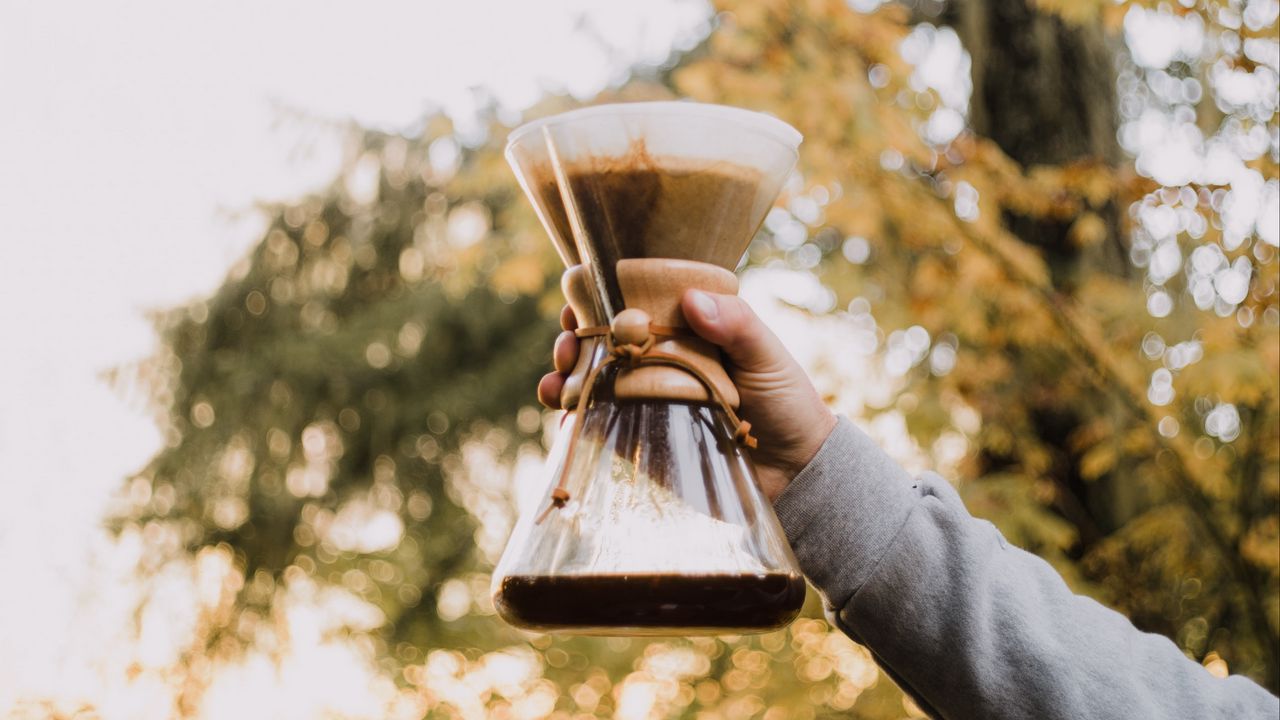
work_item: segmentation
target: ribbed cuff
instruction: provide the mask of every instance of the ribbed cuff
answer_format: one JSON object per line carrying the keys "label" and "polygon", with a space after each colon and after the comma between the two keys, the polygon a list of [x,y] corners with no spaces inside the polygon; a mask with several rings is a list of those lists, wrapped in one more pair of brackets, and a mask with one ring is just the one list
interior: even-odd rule
{"label": "ribbed cuff", "polygon": [[778,498],[774,508],[806,577],[821,591],[831,607],[841,609],[869,577],[893,541],[920,495],[912,478],[846,418],[840,417],[837,425],[813,459]]}

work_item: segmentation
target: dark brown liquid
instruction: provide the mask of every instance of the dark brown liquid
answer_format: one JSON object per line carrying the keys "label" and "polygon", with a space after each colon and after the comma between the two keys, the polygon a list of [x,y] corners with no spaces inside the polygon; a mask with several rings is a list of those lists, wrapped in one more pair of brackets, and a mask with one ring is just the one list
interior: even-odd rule
{"label": "dark brown liquid", "polygon": [[503,580],[493,602],[503,618],[515,626],[538,631],[567,630],[580,634],[684,634],[698,632],[736,633],[772,630],[784,626],[797,616],[805,597],[805,581],[797,575],[771,573],[760,575],[690,575],[664,574],[557,576],[510,576]]}
{"label": "dark brown liquid", "polygon": [[[617,283],[613,273],[618,260],[637,258],[674,258],[712,263],[733,271],[762,217],[755,206],[764,176],[754,168],[727,163],[699,164],[686,159],[650,156],[641,142],[636,142],[626,154],[616,157],[585,158],[565,168],[570,192],[611,294],[617,294]],[[560,240],[573,245],[571,226],[550,166],[538,170],[532,183]],[[576,246],[563,249],[572,262],[581,262]],[[611,298],[617,308],[622,308],[620,296]]]}

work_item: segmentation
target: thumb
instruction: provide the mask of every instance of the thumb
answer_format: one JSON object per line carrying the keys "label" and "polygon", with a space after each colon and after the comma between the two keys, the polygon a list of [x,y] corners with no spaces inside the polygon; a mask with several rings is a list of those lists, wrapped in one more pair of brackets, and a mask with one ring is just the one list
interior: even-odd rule
{"label": "thumb", "polygon": [[764,324],[745,301],[736,295],[714,294],[690,288],[682,297],[682,310],[691,328],[702,338],[721,347],[732,364],[744,371],[756,373],[774,372],[785,368],[790,357],[778,339]]}

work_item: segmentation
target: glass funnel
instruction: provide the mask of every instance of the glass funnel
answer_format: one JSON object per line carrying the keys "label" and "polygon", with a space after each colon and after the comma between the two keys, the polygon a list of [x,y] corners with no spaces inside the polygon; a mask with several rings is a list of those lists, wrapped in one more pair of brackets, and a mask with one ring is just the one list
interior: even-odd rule
{"label": "glass funnel", "polygon": [[731,107],[684,102],[646,102],[595,106],[528,123],[512,132],[505,155],[567,267],[585,262],[598,289],[605,323],[624,305],[614,270],[618,259],[665,258],[701,261],[734,271],[796,161],[801,136],[794,128],[771,116]]}
{"label": "glass funnel", "polygon": [[[689,286],[723,293],[737,290],[732,273],[795,161],[800,134],[774,118],[732,108],[684,103],[638,103],[587,108],[528,125],[512,133],[507,156],[567,266],[566,289],[579,280],[587,286],[569,296],[580,325],[602,328],[582,369],[591,376],[548,458],[547,483],[539,503],[520,518],[493,578],[494,605],[505,620],[525,629],[590,634],[697,634],[765,631],[785,625],[798,613],[806,587],[774,513],[759,487],[734,411],[738,400],[715,348],[685,330],[678,299]],[[613,351],[624,341],[607,327],[623,309],[643,311],[664,334],[645,347],[678,361],[669,367],[632,366]]]}

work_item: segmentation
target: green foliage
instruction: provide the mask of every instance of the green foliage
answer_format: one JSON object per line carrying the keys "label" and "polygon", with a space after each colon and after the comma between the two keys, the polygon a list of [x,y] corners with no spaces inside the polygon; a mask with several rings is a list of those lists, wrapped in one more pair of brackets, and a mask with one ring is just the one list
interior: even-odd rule
{"label": "green foliage", "polygon": [[[441,625],[434,609],[440,583],[472,566],[474,521],[445,491],[447,468],[457,464],[461,443],[482,419],[498,434],[521,434],[514,424],[548,358],[547,340],[555,325],[538,310],[538,294],[518,294],[491,283],[498,247],[451,249],[449,222],[493,217],[497,231],[516,233],[505,215],[514,195],[512,188],[491,189],[478,201],[444,183],[435,187],[409,166],[398,173],[380,172],[377,202],[361,206],[340,188],[281,212],[264,239],[213,299],[162,319],[169,353],[161,362],[171,373],[168,423],[173,445],[145,470],[154,485],[149,504],[138,509],[135,521],[176,522],[188,548],[224,543],[234,549],[247,574],[278,578],[293,564],[322,579],[353,589],[384,612],[392,636],[420,643],[452,633],[459,640],[475,628]],[[334,533],[344,510],[364,518],[379,517],[392,528],[389,545],[367,553],[366,542]],[[412,147],[370,135],[366,158],[386,158],[389,141],[407,155],[423,156],[431,137]],[[468,156],[459,172],[465,177],[474,161]],[[541,292],[546,273],[532,281]],[[435,224],[441,237],[421,229]]]}

